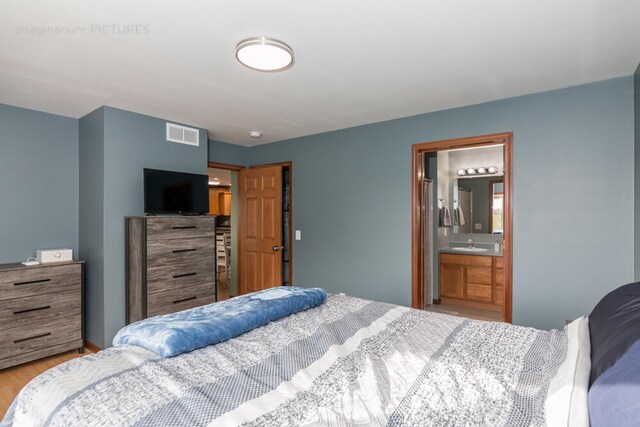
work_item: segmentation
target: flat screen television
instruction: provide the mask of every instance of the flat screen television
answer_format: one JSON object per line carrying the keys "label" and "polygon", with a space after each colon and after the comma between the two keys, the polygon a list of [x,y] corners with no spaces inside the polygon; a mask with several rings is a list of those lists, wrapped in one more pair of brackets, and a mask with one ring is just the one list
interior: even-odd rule
{"label": "flat screen television", "polygon": [[192,215],[205,214],[209,212],[208,175],[202,175],[144,168],[144,211],[148,214],[175,214]]}

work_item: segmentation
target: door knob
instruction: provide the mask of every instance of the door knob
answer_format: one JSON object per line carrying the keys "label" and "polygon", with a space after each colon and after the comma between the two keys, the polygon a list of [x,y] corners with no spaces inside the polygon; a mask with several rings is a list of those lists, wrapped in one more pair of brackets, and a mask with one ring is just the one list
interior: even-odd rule
{"label": "door knob", "polygon": [[272,247],[273,251],[279,251],[281,248],[281,246],[275,245]]}

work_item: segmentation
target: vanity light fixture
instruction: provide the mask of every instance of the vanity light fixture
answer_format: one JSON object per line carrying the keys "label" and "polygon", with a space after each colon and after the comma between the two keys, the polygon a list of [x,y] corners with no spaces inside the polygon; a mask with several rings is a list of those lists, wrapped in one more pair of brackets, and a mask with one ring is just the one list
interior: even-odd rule
{"label": "vanity light fixture", "polygon": [[254,70],[266,72],[274,72],[286,70],[294,65],[294,56],[293,51],[290,46],[280,40],[264,37],[253,37],[240,41],[236,47],[236,59],[243,65]]}
{"label": "vanity light fixture", "polygon": [[457,169],[457,175],[461,177],[475,175],[483,175],[496,174],[500,172],[500,168],[493,166],[489,167],[483,167],[463,169]]}

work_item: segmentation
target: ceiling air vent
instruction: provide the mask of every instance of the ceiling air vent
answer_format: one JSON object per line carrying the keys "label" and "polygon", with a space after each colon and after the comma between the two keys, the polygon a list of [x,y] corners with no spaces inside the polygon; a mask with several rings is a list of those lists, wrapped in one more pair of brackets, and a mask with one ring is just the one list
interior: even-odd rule
{"label": "ceiling air vent", "polygon": [[166,123],[166,137],[167,141],[185,144],[195,146],[199,146],[199,130],[195,128],[191,128],[171,123]]}

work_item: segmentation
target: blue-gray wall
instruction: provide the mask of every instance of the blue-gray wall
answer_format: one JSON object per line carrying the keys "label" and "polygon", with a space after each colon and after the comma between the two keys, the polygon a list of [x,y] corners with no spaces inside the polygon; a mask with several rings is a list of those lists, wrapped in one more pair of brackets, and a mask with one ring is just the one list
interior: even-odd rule
{"label": "blue-gray wall", "polygon": [[[207,160],[241,165],[293,160],[294,228],[302,230],[303,241],[295,242],[295,284],[317,286],[374,299],[410,305],[410,146],[419,142],[505,131],[514,131],[514,322],[546,328],[561,326],[565,319],[589,312],[597,300],[609,290],[634,278],[640,276],[640,68],[635,75],[635,158],[634,153],[634,76],[556,91],[438,112],[249,148],[208,140],[203,129],[199,148],[165,142],[165,120],[105,107],[78,120],[0,104],[0,255],[0,262],[13,262],[34,255],[36,248],[71,247],[87,262],[88,283],[87,338],[99,346],[107,346],[124,320],[124,216],[143,214],[142,169],[148,167],[205,173]],[[635,239],[630,230],[634,229],[634,191],[635,195]]]}
{"label": "blue-gray wall", "polygon": [[302,229],[302,240],[294,243],[294,283],[303,286],[323,286],[328,290],[406,305],[410,304],[411,145],[422,142],[508,131],[514,131],[513,163],[514,173],[514,262],[513,315],[514,323],[546,328],[563,326],[565,320],[587,313],[604,294],[634,278],[634,191],[634,147],[633,76],[628,76],[592,84],[400,119],[254,147],[247,152],[249,165],[293,160],[294,229]]}
{"label": "blue-gray wall", "polygon": [[35,254],[36,249],[59,248],[71,248],[78,253],[78,120],[71,118],[0,104],[0,263],[19,262]]}
{"label": "blue-gray wall", "polygon": [[247,157],[249,149],[248,147],[241,146],[218,141],[212,140],[208,140],[208,157],[209,161],[234,165],[245,166],[247,165]]}
{"label": "blue-gray wall", "polygon": [[[103,210],[102,243],[103,268],[102,276],[88,281],[89,291],[96,290],[94,299],[88,301],[88,307],[102,304],[103,314],[102,323],[99,318],[88,330],[88,339],[100,347],[110,346],[112,338],[125,322],[125,220],[126,216],[144,215],[143,188],[143,168],[153,168],[205,174],[207,167],[207,131],[200,128],[200,145],[196,147],[166,141],[165,128],[166,120],[108,107],[102,107],[102,123],[98,120],[94,121],[95,126],[102,126],[102,168],[103,184],[100,196]],[[81,138],[81,147],[101,139],[94,136],[95,129],[87,130],[80,135],[94,135],[87,140]],[[97,208],[91,206],[85,206],[81,197],[81,211],[86,208],[91,215]],[[81,119],[81,123],[92,116],[95,112]],[[96,328],[103,332],[94,332]]]}
{"label": "blue-gray wall", "polygon": [[79,119],[79,172],[80,180],[79,193],[80,207],[79,230],[79,253],[78,258],[85,260],[85,278],[86,282],[85,297],[86,308],[85,313],[86,335],[91,342],[100,346],[104,341],[104,317],[105,313],[104,300],[104,206],[103,198],[104,192],[104,108],[100,108]]}
{"label": "blue-gray wall", "polygon": [[635,214],[635,280],[640,282],[640,65],[639,65],[634,75],[634,109],[635,131]]}

